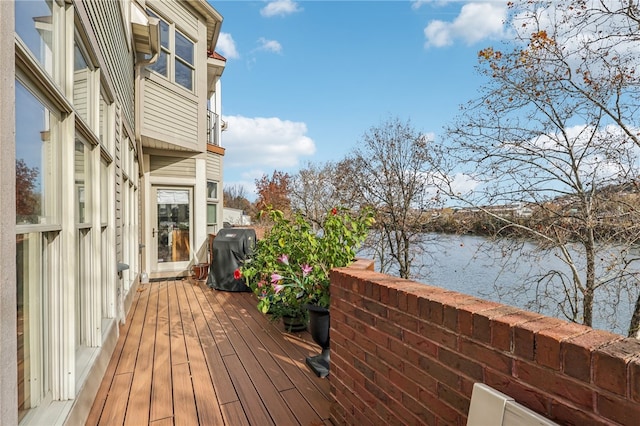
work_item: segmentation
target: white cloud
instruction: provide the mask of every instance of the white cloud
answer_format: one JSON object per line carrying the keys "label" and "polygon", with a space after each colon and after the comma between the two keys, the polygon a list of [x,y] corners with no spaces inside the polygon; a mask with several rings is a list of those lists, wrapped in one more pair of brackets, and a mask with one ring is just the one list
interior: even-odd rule
{"label": "white cloud", "polygon": [[258,50],[267,51],[269,52],[280,53],[282,52],[282,46],[278,41],[274,40],[268,40],[263,37],[262,37],[258,39],[258,41],[259,45]]}
{"label": "white cloud", "polygon": [[216,46],[216,50],[223,56],[228,59],[236,59],[240,56],[236,48],[235,43],[231,35],[228,33],[221,32],[219,35],[218,41]]}
{"label": "white cloud", "polygon": [[223,145],[226,149],[225,158],[225,168],[240,168],[245,170],[258,169],[267,169],[270,174],[274,169],[281,170],[297,166],[301,158],[313,155],[316,150],[314,141],[306,135],[307,129],[306,124],[301,122],[295,122],[274,117],[270,118],[252,118],[240,116],[225,116],[224,120],[228,122],[228,130],[223,133]]}
{"label": "white cloud", "polygon": [[266,17],[281,16],[285,16],[294,13],[302,11],[297,2],[290,0],[275,0],[268,3],[260,12],[262,16]]}
{"label": "white cloud", "polygon": [[506,2],[484,2],[480,3],[468,3],[461,7],[460,14],[451,22],[447,22],[439,20],[432,21],[425,27],[424,32],[426,40],[425,47],[442,47],[450,45],[456,40],[461,40],[470,45],[486,38],[501,37],[505,35],[504,22],[506,17],[507,9]]}

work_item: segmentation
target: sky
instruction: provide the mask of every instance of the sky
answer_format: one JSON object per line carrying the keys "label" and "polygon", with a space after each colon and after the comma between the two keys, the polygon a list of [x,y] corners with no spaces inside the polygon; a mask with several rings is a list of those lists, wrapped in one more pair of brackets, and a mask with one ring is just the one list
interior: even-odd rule
{"label": "sky", "polygon": [[362,139],[364,133],[392,118],[408,121],[415,130],[438,137],[459,111],[459,106],[476,97],[483,80],[476,70],[478,50],[497,45],[505,36],[503,24],[507,6],[507,0],[480,1],[410,0],[369,1],[281,0],[270,1],[208,0],[224,18],[216,50],[228,60],[221,81],[222,117],[229,127],[221,136],[224,149],[224,186],[242,185],[251,200],[255,199],[255,180],[276,170],[293,174],[310,162],[320,164],[343,159]]}

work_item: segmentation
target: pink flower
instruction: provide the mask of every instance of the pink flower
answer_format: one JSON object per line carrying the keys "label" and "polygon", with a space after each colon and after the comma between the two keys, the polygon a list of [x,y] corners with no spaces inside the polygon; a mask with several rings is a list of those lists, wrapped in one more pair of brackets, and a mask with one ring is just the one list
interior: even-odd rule
{"label": "pink flower", "polygon": [[259,288],[262,288],[265,283],[264,281],[260,281],[257,283],[257,287]]}
{"label": "pink flower", "polygon": [[280,261],[280,262],[286,265],[289,265],[288,256],[289,255],[283,254],[277,259]]}
{"label": "pink flower", "polygon": [[274,284],[278,282],[284,278],[280,275],[276,273],[273,273],[271,276],[271,283]]}
{"label": "pink flower", "polygon": [[312,267],[307,264],[303,264],[301,268],[303,273],[304,278],[305,277],[312,271]]}
{"label": "pink flower", "polygon": [[278,284],[274,284],[273,287],[276,294],[280,292],[284,287],[283,285]]}

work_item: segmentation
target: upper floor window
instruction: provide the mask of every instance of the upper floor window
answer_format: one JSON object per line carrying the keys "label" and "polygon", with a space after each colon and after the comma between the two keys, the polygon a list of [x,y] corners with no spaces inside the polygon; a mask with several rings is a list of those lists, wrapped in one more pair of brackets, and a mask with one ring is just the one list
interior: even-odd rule
{"label": "upper floor window", "polygon": [[172,24],[159,17],[154,13],[149,10],[148,14],[159,19],[161,51],[157,60],[154,64],[149,65],[148,68],[174,82],[182,86],[188,90],[193,92],[195,70],[194,59],[194,42],[182,33]]}

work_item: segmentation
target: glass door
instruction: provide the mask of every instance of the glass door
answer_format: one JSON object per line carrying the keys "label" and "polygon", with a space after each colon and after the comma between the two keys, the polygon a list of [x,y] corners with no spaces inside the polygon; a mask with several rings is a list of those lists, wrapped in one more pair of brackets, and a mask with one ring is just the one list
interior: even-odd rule
{"label": "glass door", "polygon": [[190,259],[191,251],[190,214],[191,188],[165,188],[155,187],[153,191],[153,198],[156,204],[156,208],[152,210],[155,216],[151,224],[152,230],[152,243],[154,255],[153,262],[157,271],[177,271],[187,267]]}

